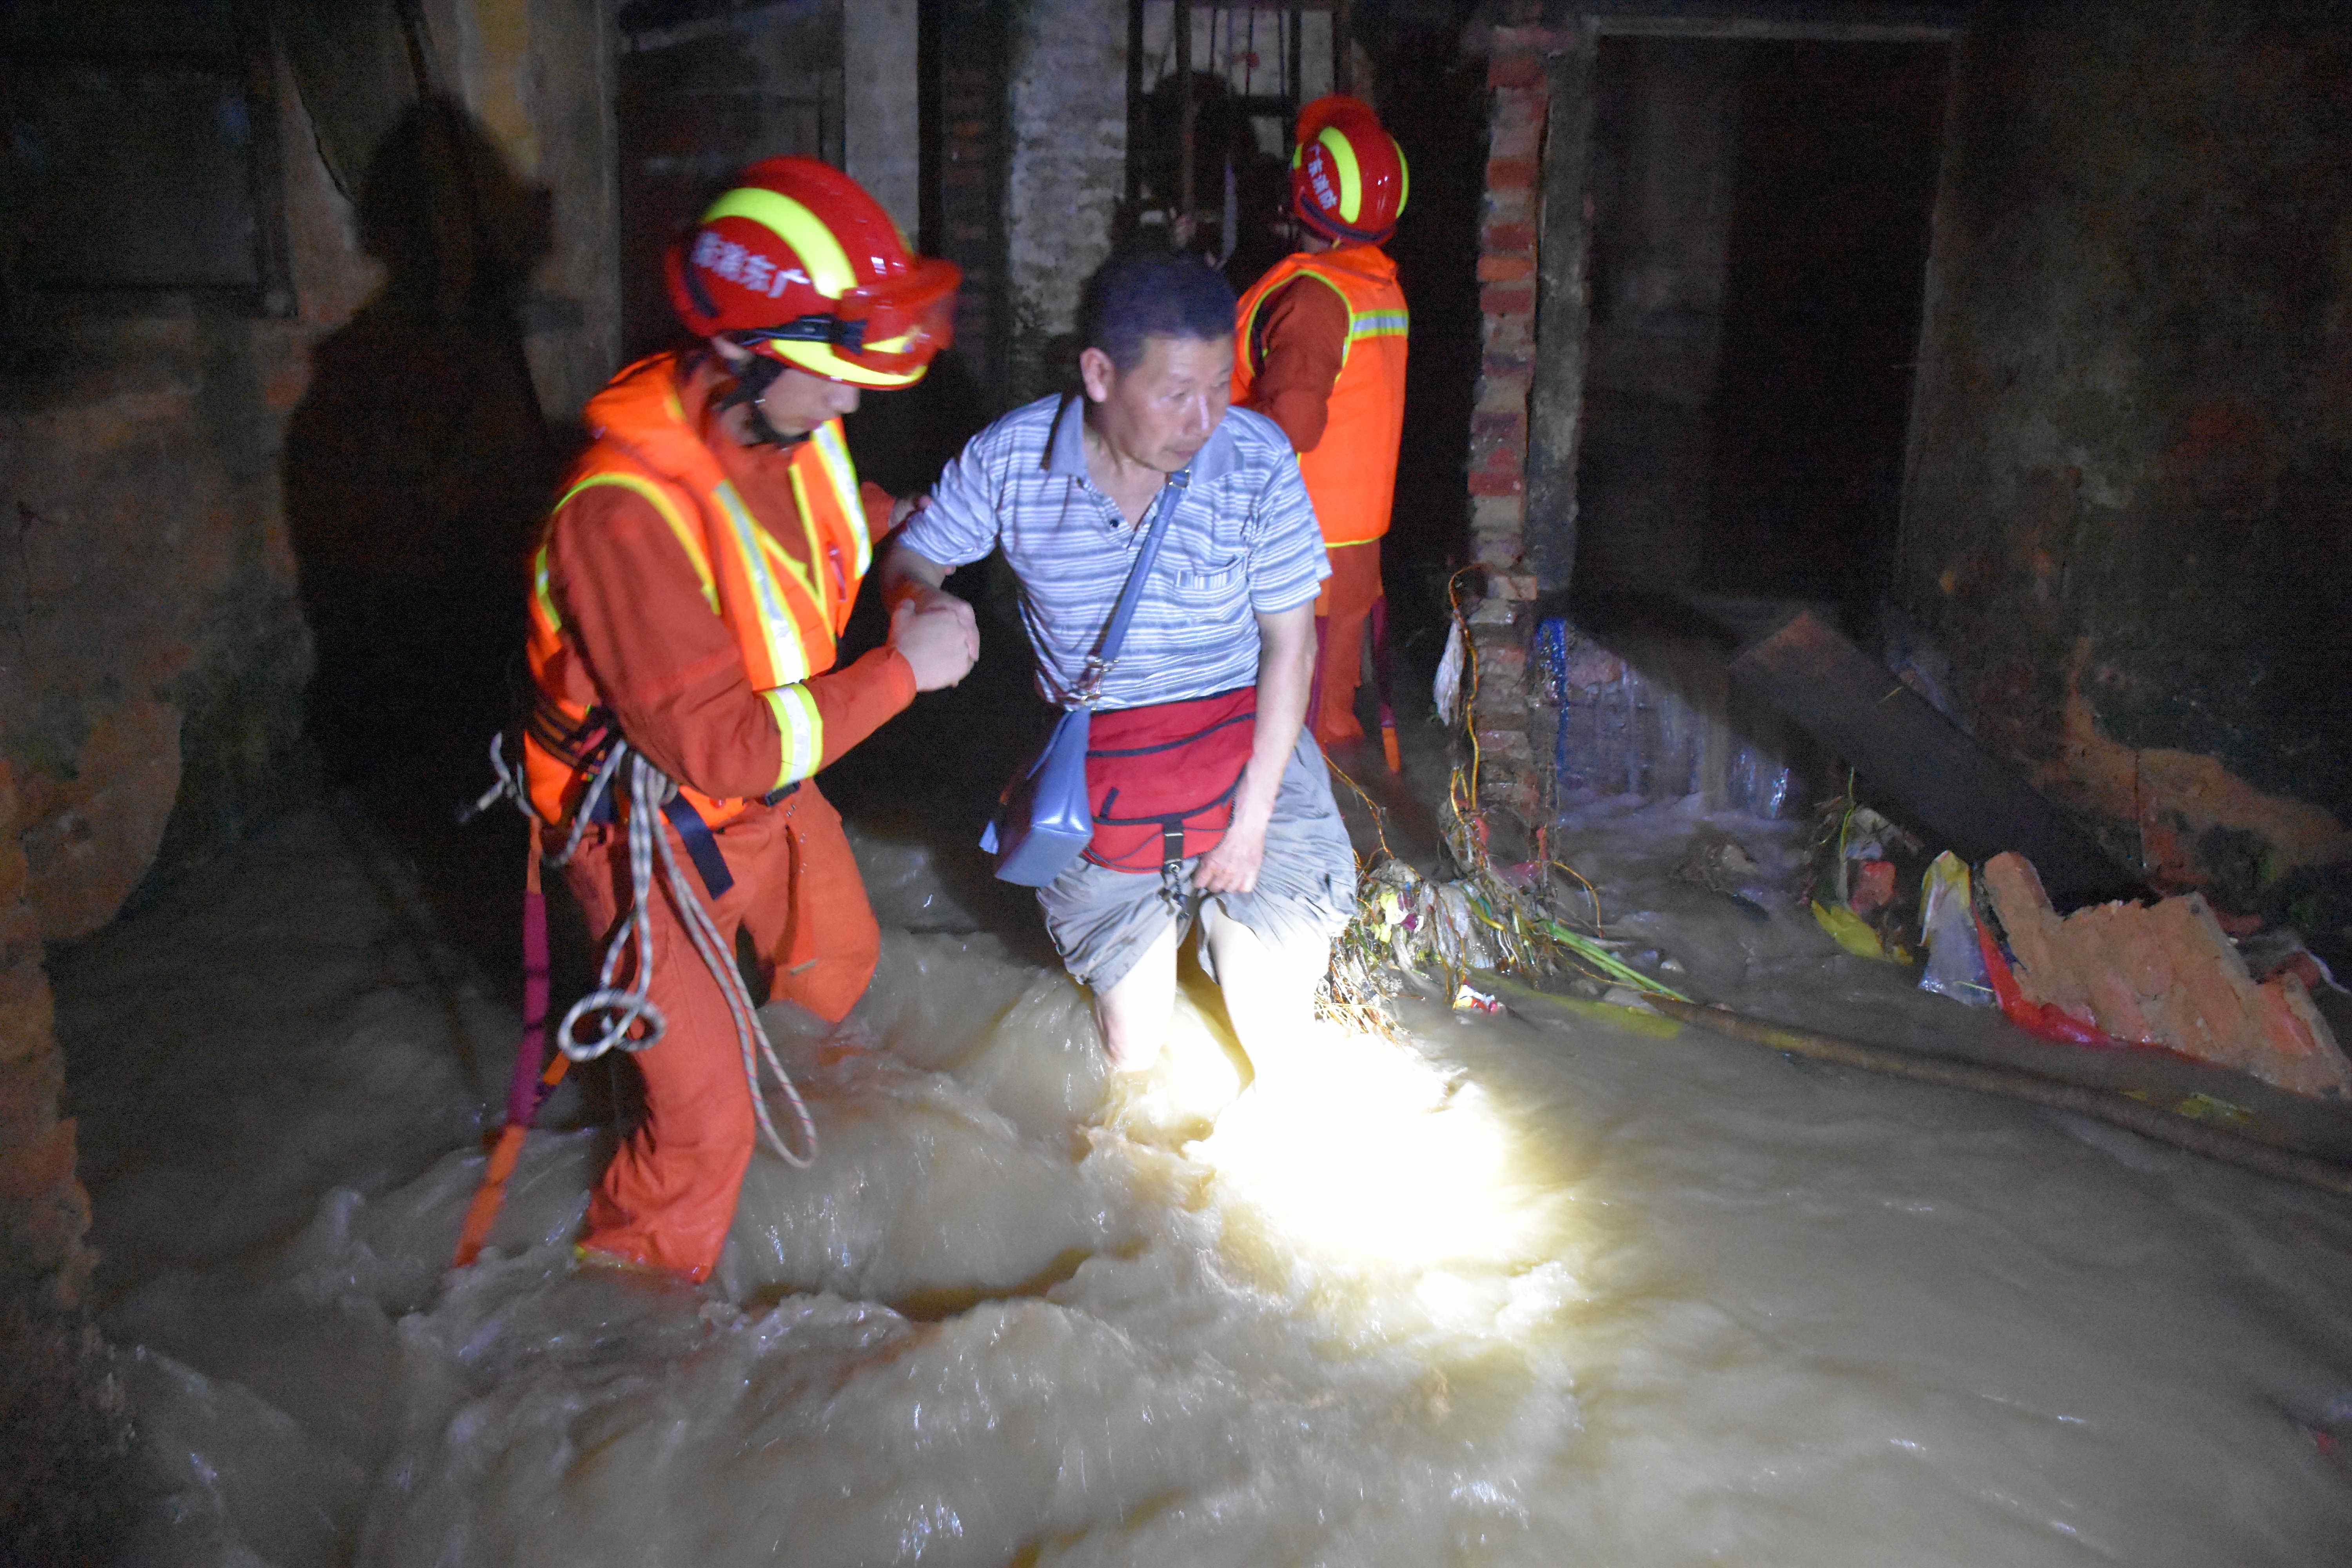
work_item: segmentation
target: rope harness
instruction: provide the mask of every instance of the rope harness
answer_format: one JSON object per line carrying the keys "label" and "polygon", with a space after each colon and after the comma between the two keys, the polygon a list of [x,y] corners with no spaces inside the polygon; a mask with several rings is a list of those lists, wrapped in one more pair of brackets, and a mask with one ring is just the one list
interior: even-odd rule
{"label": "rope harness", "polygon": [[[652,906],[655,860],[659,859],[664,885],[696,951],[721,991],[732,1020],[755,1116],[767,1143],[787,1163],[804,1170],[815,1162],[817,1142],[812,1114],[765,1034],[729,944],[681,866],[668,834],[660,831],[664,805],[677,791],[673,780],[616,734],[573,814],[573,825],[562,848],[547,863],[566,867],[577,853],[587,827],[625,770],[628,798],[626,826],[631,896],[627,911],[608,939],[595,989],[576,1000],[556,1029],[556,1046],[572,1062],[585,1063],[615,1049],[631,1054],[653,1047],[665,1036],[667,1022],[648,994],[654,963]],[[762,1094],[759,1065],[763,1061],[789,1100],[806,1153],[795,1153],[778,1132]],[[502,737],[493,737],[489,754],[499,781],[476,804],[477,812],[506,795],[530,811],[520,777],[503,754]],[[635,962],[628,984],[615,986],[623,957],[635,948]],[[583,1025],[595,1028],[593,1037],[579,1037]]]}

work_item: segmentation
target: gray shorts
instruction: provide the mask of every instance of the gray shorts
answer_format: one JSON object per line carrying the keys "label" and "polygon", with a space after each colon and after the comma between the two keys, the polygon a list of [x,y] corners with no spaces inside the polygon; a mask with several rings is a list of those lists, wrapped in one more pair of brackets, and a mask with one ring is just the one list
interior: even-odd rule
{"label": "gray shorts", "polygon": [[1191,888],[1198,856],[1156,874],[1117,871],[1081,858],[1037,894],[1048,931],[1073,977],[1100,992],[1116,985],[1171,924],[1192,925],[1208,901],[1275,949],[1295,943],[1327,944],[1345,928],[1355,910],[1357,874],[1354,854],[1332,795],[1328,768],[1311,735],[1303,731],[1278,788],[1257,880],[1252,892],[1201,894]]}

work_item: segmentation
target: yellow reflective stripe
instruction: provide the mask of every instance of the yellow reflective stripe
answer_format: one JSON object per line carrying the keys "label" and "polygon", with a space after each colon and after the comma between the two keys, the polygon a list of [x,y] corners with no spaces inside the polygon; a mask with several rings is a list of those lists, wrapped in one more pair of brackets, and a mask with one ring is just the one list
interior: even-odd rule
{"label": "yellow reflective stripe", "polygon": [[816,773],[823,763],[824,726],[820,710],[804,686],[793,684],[762,691],[779,727],[782,761],[775,786],[779,789]]}
{"label": "yellow reflective stripe", "polygon": [[798,464],[787,469],[808,551],[808,565],[805,573],[798,563],[791,562],[779,546],[774,552],[777,558],[788,564],[808,591],[829,627],[835,605],[831,589],[832,574],[824,569],[826,560],[824,543],[819,535],[803,477]]}
{"label": "yellow reflective stripe", "polygon": [[1396,210],[1396,216],[1400,217],[1405,209],[1410,195],[1410,175],[1409,163],[1401,146],[1391,135],[1391,145],[1395,148],[1399,169],[1400,187]]}
{"label": "yellow reflective stripe", "polygon": [[825,224],[799,200],[759,187],[741,187],[726,193],[704,214],[701,222],[707,226],[727,216],[741,216],[769,228],[788,247],[817,291],[829,299],[838,299],[855,286],[856,277],[845,252]]}
{"label": "yellow reflective stripe", "polygon": [[759,632],[771,668],[779,680],[786,683],[804,679],[809,673],[796,623],[790,617],[782,591],[770,569],[762,546],[764,532],[757,525],[730,482],[722,480],[713,490],[730,530],[759,612]]}
{"label": "yellow reflective stripe", "polygon": [[802,563],[791,556],[772,536],[762,530],[760,538],[763,553],[770,563],[784,571],[809,598],[823,609],[824,597],[812,583]]}
{"label": "yellow reflective stripe", "polygon": [[1366,311],[1351,319],[1350,338],[1359,338],[1394,335],[1408,336],[1409,314],[1404,310]]}
{"label": "yellow reflective stripe", "polygon": [[1317,140],[1328,152],[1339,182],[1339,221],[1351,226],[1358,223],[1361,208],[1361,176],[1355,153],[1345,135],[1336,128],[1328,127],[1318,132]]}
{"label": "yellow reflective stripe", "polygon": [[535,554],[533,564],[533,592],[535,602],[551,634],[560,634],[564,624],[552,598],[550,578],[548,550],[542,543]]}
{"label": "yellow reflective stripe", "polygon": [[1343,287],[1311,265],[1297,267],[1288,276],[1274,279],[1252,300],[1246,316],[1239,324],[1236,345],[1244,349],[1251,343],[1257,314],[1268,300],[1297,279],[1308,278],[1321,283],[1338,295],[1344,310],[1349,312],[1350,329],[1349,338],[1343,342],[1342,368],[1346,365],[1349,348],[1357,334],[1353,328],[1355,315],[1352,303]]}
{"label": "yellow reflective stripe", "polygon": [[871,541],[853,460],[848,453],[838,420],[824,423],[811,436],[833,488],[856,546],[853,579],[862,579],[870,568],[872,557]]}
{"label": "yellow reflective stripe", "polygon": [[558,510],[586,489],[599,485],[616,485],[636,493],[654,506],[684,549],[698,575],[706,602],[714,614],[721,613],[711,565],[699,537],[661,487],[638,475],[609,470],[588,477],[567,491],[557,502]]}

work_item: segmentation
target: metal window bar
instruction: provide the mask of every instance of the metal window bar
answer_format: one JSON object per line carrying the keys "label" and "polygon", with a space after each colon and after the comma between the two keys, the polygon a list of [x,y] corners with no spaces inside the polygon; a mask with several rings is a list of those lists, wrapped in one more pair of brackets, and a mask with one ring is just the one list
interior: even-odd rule
{"label": "metal window bar", "polygon": [[[1244,0],[1238,4],[1195,5],[1188,0],[1130,0],[1128,67],[1129,147],[1126,182],[1129,205],[1148,222],[1172,224],[1179,216],[1191,213],[1196,232],[1216,232],[1221,254],[1230,254],[1234,239],[1234,172],[1229,166],[1213,171],[1202,163],[1196,93],[1187,91],[1178,102],[1177,154],[1171,190],[1152,188],[1150,166],[1154,153],[1148,101],[1174,83],[1210,78],[1222,84],[1226,110],[1252,123],[1270,121],[1277,128],[1266,151],[1287,160],[1291,130],[1302,103],[1346,79],[1347,0]],[[1309,82],[1306,37],[1310,30],[1320,31],[1330,45],[1328,74]],[[1309,16],[1328,19],[1311,30]]]}

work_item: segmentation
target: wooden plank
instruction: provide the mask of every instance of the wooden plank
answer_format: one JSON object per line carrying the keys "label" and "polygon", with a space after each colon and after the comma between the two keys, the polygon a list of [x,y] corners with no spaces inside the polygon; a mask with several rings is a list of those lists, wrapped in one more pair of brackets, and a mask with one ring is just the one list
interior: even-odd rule
{"label": "wooden plank", "polygon": [[1973,861],[2014,849],[2032,860],[2054,900],[2078,903],[2137,893],[2136,879],[2113,862],[2071,819],[1881,666],[1811,612],[1802,612],[1739,653],[1730,664],[1733,679],[1766,699],[1856,772],[1866,792],[1903,818]]}

